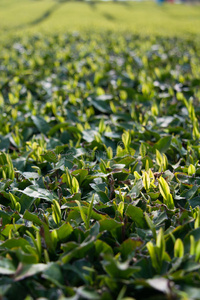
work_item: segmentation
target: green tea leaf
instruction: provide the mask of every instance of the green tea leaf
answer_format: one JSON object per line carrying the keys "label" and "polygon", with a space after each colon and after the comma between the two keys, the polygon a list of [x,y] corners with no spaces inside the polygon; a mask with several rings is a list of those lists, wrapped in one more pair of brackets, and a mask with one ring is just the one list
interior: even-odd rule
{"label": "green tea leaf", "polygon": [[172,138],[171,136],[167,136],[162,138],[154,145],[153,149],[154,151],[157,150],[162,153],[165,153],[169,148],[171,144],[171,140]]}
{"label": "green tea leaf", "polygon": [[138,207],[134,206],[131,204],[129,204],[126,210],[125,214],[131,218],[136,224],[136,226],[140,228],[144,228],[146,227],[146,223],[144,215],[142,209]]}
{"label": "green tea leaf", "polygon": [[50,150],[49,150],[44,154],[42,155],[44,159],[48,161],[48,162],[52,162],[55,163],[59,160],[58,159],[54,151]]}

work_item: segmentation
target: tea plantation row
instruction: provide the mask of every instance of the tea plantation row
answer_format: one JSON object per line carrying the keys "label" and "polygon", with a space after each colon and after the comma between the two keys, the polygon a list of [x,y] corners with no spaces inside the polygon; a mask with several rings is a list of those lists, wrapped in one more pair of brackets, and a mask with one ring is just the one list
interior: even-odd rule
{"label": "tea plantation row", "polygon": [[88,35],[80,34],[53,35],[46,37],[41,34],[21,38],[1,46],[0,59],[0,216],[1,223],[0,236],[0,293],[5,300],[20,299],[97,299],[102,300],[121,299],[199,299],[200,270],[200,164],[200,131],[199,127],[200,115],[200,71],[199,67],[200,51],[199,44],[191,39],[165,38],[160,37],[144,38],[131,34],[123,36],[109,32],[103,35],[92,33]]}

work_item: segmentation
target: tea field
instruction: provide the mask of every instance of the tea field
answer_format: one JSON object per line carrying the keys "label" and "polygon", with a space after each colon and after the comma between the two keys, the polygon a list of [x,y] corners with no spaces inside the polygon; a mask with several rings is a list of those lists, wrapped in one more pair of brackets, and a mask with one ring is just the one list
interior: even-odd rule
{"label": "tea field", "polygon": [[97,0],[85,1],[51,0],[0,0],[0,39],[7,39],[11,36],[33,34],[36,32],[44,32],[47,34],[58,33],[63,33],[70,31],[88,31],[92,30],[99,31],[103,34],[104,30],[109,30],[117,33],[132,32],[142,35],[151,35],[153,34],[167,36],[189,36],[194,39],[199,34],[200,22],[200,5],[186,5],[166,3],[160,6],[152,1],[135,2],[123,1],[110,1],[106,2]]}
{"label": "tea field", "polygon": [[[115,31],[74,31],[45,33],[37,31],[5,38],[0,50],[0,300],[37,299],[68,300],[119,300],[200,299],[200,143],[200,70],[199,66],[200,54],[199,38],[195,27],[196,33],[184,37],[126,32],[122,35]],[[0,1],[5,6],[10,2]]]}

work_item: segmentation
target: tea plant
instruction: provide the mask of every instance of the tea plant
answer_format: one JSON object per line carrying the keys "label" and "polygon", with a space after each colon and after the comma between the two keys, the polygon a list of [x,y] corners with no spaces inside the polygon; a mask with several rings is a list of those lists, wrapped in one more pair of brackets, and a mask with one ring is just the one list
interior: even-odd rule
{"label": "tea plant", "polygon": [[64,35],[50,35],[46,37],[41,35],[27,36],[1,47],[0,62],[1,73],[0,78],[0,214],[0,293],[3,299],[107,299],[199,299],[200,267],[200,164],[199,92],[200,76],[197,66],[200,56],[199,44],[192,40],[185,41],[177,38],[144,38],[132,35],[119,36],[113,33],[68,34]]}

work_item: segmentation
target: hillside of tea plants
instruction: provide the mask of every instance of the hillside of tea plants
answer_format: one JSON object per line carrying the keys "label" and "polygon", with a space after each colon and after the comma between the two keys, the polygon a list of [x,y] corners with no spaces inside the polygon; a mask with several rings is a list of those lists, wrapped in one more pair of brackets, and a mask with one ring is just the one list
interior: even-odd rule
{"label": "hillside of tea plants", "polygon": [[163,3],[165,5],[159,5],[154,1],[106,1],[96,0],[80,1],[58,0],[0,0],[0,42],[2,37],[6,39],[10,36],[16,36],[17,34],[26,35],[29,33],[33,34],[36,32],[54,33],[56,32],[65,33],[69,31],[95,30],[101,31],[102,35],[104,30],[124,33],[124,31],[128,31],[143,35],[147,35],[157,34],[165,36],[182,36],[189,35],[192,39],[199,35],[200,21],[200,5],[192,5],[195,0],[186,1],[186,5],[180,4]]}
{"label": "hillside of tea plants", "polygon": [[41,299],[64,300],[119,300],[200,299],[200,144],[200,67],[200,44],[192,38],[143,37],[136,34],[119,34],[106,31],[102,33],[71,33],[46,35],[39,33],[10,40],[1,45],[0,62],[0,296],[2,300]]}

